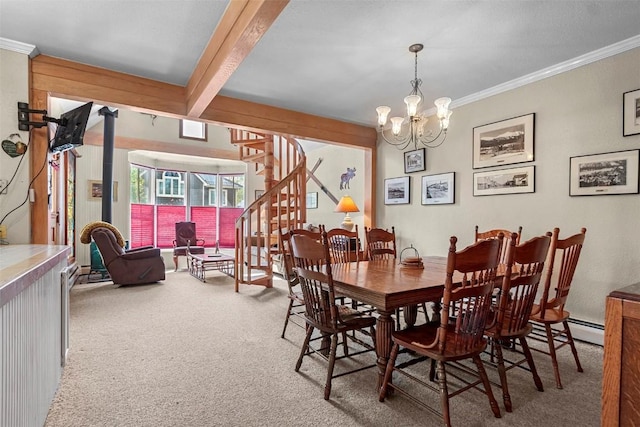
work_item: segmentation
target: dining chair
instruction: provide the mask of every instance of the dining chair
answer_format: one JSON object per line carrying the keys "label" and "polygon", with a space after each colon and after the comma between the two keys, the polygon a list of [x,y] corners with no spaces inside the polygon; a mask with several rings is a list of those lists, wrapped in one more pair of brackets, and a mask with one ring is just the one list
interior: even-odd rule
{"label": "dining chair", "polygon": [[391,231],[380,228],[373,228],[365,227],[365,236],[367,247],[367,254],[368,259],[383,259],[390,258],[397,259],[397,254],[395,228],[392,225]]}
{"label": "dining chair", "polygon": [[[530,318],[533,323],[544,328],[544,334],[535,329],[530,338],[548,343],[548,351],[533,348],[531,349],[551,356],[557,388],[562,390],[562,386],[557,359],[557,350],[569,344],[574,357],[578,372],[583,372],[568,322],[570,314],[565,308],[573,278],[586,235],[586,228],[581,228],[580,232],[564,239],[559,239],[559,228],[554,228],[546,264],[547,264],[543,294],[538,304],[534,304]],[[562,324],[561,330],[552,326]]]}
{"label": "dining chair", "polygon": [[[328,359],[328,368],[324,393],[324,399],[328,400],[330,396],[332,379],[337,377],[356,372],[376,366],[375,360],[369,364],[334,374],[335,361],[347,357],[351,357],[375,350],[375,327],[376,319],[344,305],[337,304],[335,295],[327,233],[323,230],[320,242],[312,237],[300,234],[291,234],[291,246],[295,268],[303,295],[305,307],[305,317],[307,325],[307,333],[295,369],[298,373],[305,355],[318,354]],[[344,347],[346,347],[347,332],[361,330],[367,328],[369,335],[373,340],[373,346],[366,344],[360,340],[355,341],[362,345],[361,349],[355,352],[349,352],[345,351],[343,355],[337,357],[338,335],[342,337]],[[312,333],[317,329],[330,343],[330,347],[327,352],[326,344],[316,351],[310,344]]]}
{"label": "dining chair", "polygon": [[361,260],[359,258],[360,249],[359,246],[360,242],[358,234],[358,226],[356,223],[354,232],[340,228],[334,228],[327,231],[324,226],[321,226],[321,230],[326,231],[330,256],[332,263],[347,263]]}
{"label": "dining chair", "polygon": [[284,231],[280,228],[279,235],[283,275],[288,287],[288,295],[289,303],[281,336],[281,338],[285,338],[285,333],[291,316],[304,316],[304,301],[302,293],[299,288],[299,281],[293,269],[293,261],[291,251],[290,243],[291,233],[288,231]]}
{"label": "dining chair", "polygon": [[[516,245],[518,238],[516,233],[511,234],[508,245],[506,267],[499,298],[498,306],[494,308],[493,319],[485,330],[485,334],[489,339],[492,357],[495,349],[504,405],[507,412],[512,412],[512,404],[508,386],[506,372],[516,367],[521,367],[525,362],[532,375],[535,386],[540,391],[544,391],[543,386],[535,366],[534,360],[526,339],[532,330],[529,319],[537,294],[538,287],[543,274],[543,270],[551,240],[551,235],[549,231],[546,235],[535,237],[520,245]],[[506,367],[503,352],[503,344],[515,351],[511,343],[517,339],[521,345],[524,358],[518,361],[508,361]]]}
{"label": "dining chair", "polygon": [[[474,388],[484,392],[487,396],[494,416],[498,418],[502,415],[495,399],[480,354],[486,349],[487,339],[483,334],[492,304],[492,293],[497,284],[496,274],[501,243],[498,239],[481,240],[457,252],[456,247],[457,238],[452,236],[450,242],[443,296],[443,309],[439,325],[431,323],[393,332],[392,336],[393,344],[379,395],[379,401],[384,400],[390,388],[409,398],[413,402],[441,416],[445,425],[451,426],[449,398]],[[408,367],[401,363],[396,366],[396,359],[401,347],[431,359],[430,380],[435,380],[435,367],[437,363],[437,377],[439,388],[417,377],[418,373],[409,371]],[[467,382],[454,390],[450,391],[447,375],[447,367],[452,362],[470,358],[476,366],[474,374],[478,376],[478,380]],[[392,375],[394,371],[440,394],[441,411],[429,405],[396,382],[392,382]],[[454,372],[450,375],[457,379],[463,377]],[[453,319],[450,313],[456,313]]]}
{"label": "dining chair", "polygon": [[[499,259],[501,264],[506,264],[506,255],[507,249],[512,231],[505,229],[493,229],[485,231],[479,231],[479,227],[477,224],[475,227],[475,242],[480,241],[478,240],[497,238],[501,232],[503,236],[502,245],[500,252]],[[522,226],[519,226],[517,232],[517,237],[516,246],[520,243],[522,228]]]}
{"label": "dining chair", "polygon": [[[367,257],[369,260],[392,259],[397,259],[397,250],[395,229],[392,225],[390,232],[388,229],[365,227],[365,236],[367,248]],[[400,308],[395,311],[396,323],[396,328],[401,329],[401,310]],[[429,320],[425,302],[420,305],[425,316],[426,322],[430,321]]]}

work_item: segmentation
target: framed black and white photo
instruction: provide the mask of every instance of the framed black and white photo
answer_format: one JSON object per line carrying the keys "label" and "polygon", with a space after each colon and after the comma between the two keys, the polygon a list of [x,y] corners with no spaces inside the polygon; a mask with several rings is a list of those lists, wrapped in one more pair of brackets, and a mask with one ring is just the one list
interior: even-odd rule
{"label": "framed black and white photo", "polygon": [[636,89],[623,94],[623,136],[631,136],[640,134],[640,89]]}
{"label": "framed black and white photo", "polygon": [[535,180],[535,166],[522,167],[489,171],[485,172],[475,172],[473,175],[473,196],[480,196],[506,194],[529,193],[533,193],[535,190],[534,184]]}
{"label": "framed black and white photo", "polygon": [[534,161],[534,131],[535,113],[521,116],[473,128],[473,169],[480,168],[520,163]]}
{"label": "framed black and white photo", "polygon": [[410,204],[410,177],[406,176],[407,177],[401,177],[385,179],[384,183],[385,205],[404,204]]}
{"label": "framed black and white photo", "polygon": [[455,194],[455,173],[453,172],[440,174],[422,176],[422,186],[421,191],[422,201],[422,205],[449,204],[455,203],[454,192]]}
{"label": "framed black and white photo", "polygon": [[425,149],[423,148],[405,152],[404,155],[404,167],[405,173],[410,173],[422,171],[426,171],[426,164]]}
{"label": "framed black and white photo", "polygon": [[317,209],[318,207],[318,192],[308,192],[306,195],[306,208],[309,209]]}
{"label": "framed black and white photo", "polygon": [[640,149],[616,152],[570,157],[570,196],[600,195],[635,194],[639,193],[639,157]]}

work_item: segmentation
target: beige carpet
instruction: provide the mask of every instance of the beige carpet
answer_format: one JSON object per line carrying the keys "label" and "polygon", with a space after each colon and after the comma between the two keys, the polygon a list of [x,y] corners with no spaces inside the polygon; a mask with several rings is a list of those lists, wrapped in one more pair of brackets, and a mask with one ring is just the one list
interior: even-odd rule
{"label": "beige carpet", "polygon": [[[387,426],[440,425],[438,419],[400,396],[394,396],[381,403],[377,400],[375,368],[335,379],[330,402],[322,399],[327,364],[320,358],[305,358],[300,373],[293,372],[304,330],[291,324],[285,340],[280,337],[287,302],[285,282],[278,281],[273,289],[241,285],[240,293],[233,292],[233,279],[215,272],[203,284],[184,271],[168,272],[166,282],[132,287],[117,287],[109,283],[75,285],[71,293],[71,330],[69,359],[45,426],[251,426],[304,425]],[[540,354],[534,354],[545,388],[544,392],[536,391],[529,373],[517,368],[508,372],[514,411],[505,414],[499,390],[494,389],[503,413],[501,420],[494,418],[484,395],[473,390],[452,399],[452,424],[469,426],[599,426],[602,359],[602,348],[580,343],[579,350],[585,373],[577,373],[569,351],[561,353],[561,372],[565,389],[555,389],[550,361]],[[490,376],[497,379],[496,371],[488,368]],[[428,365],[417,365],[426,370]]]}

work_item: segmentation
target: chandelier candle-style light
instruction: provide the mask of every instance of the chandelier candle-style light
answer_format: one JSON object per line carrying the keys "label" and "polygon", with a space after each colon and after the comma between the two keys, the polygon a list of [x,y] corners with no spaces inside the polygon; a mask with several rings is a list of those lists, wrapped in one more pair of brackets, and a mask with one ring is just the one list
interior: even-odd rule
{"label": "chandelier candle-style light", "polygon": [[[419,143],[429,148],[434,148],[439,146],[445,141],[450,118],[452,111],[448,109],[451,99],[446,97],[438,98],[434,103],[437,108],[436,114],[439,121],[439,132],[435,135],[430,131],[425,133],[424,126],[427,122],[427,118],[419,114],[418,108],[423,98],[420,88],[422,81],[417,75],[417,55],[423,48],[423,44],[414,44],[409,47],[409,51],[415,54],[415,61],[414,78],[411,82],[412,90],[410,94],[404,98],[407,108],[407,117],[391,117],[392,126],[391,131],[392,135],[386,135],[384,130],[391,108],[387,106],[380,106],[376,109],[378,116],[378,124],[382,138],[388,143],[402,150],[413,144],[415,150]],[[402,125],[406,120],[409,124],[406,133],[402,132]],[[442,135],[442,141],[437,142]]]}

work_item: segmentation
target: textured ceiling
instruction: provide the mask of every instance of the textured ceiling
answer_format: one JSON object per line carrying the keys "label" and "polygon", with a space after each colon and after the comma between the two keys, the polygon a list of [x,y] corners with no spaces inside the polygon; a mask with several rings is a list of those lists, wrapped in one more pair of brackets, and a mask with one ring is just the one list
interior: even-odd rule
{"label": "textured ceiling", "polygon": [[[407,47],[414,43],[423,43],[426,49],[419,54],[418,73],[428,109],[434,99],[443,96],[460,99],[630,38],[640,35],[640,1],[468,1],[292,0],[223,87],[220,94],[365,125],[375,126],[375,106],[386,104],[399,113],[403,110],[402,98],[410,91],[409,81],[413,78],[414,59]],[[181,85],[186,84],[227,5],[227,1],[182,0],[104,0],[100,1],[74,0],[0,0],[0,37],[35,45],[40,53]]]}

